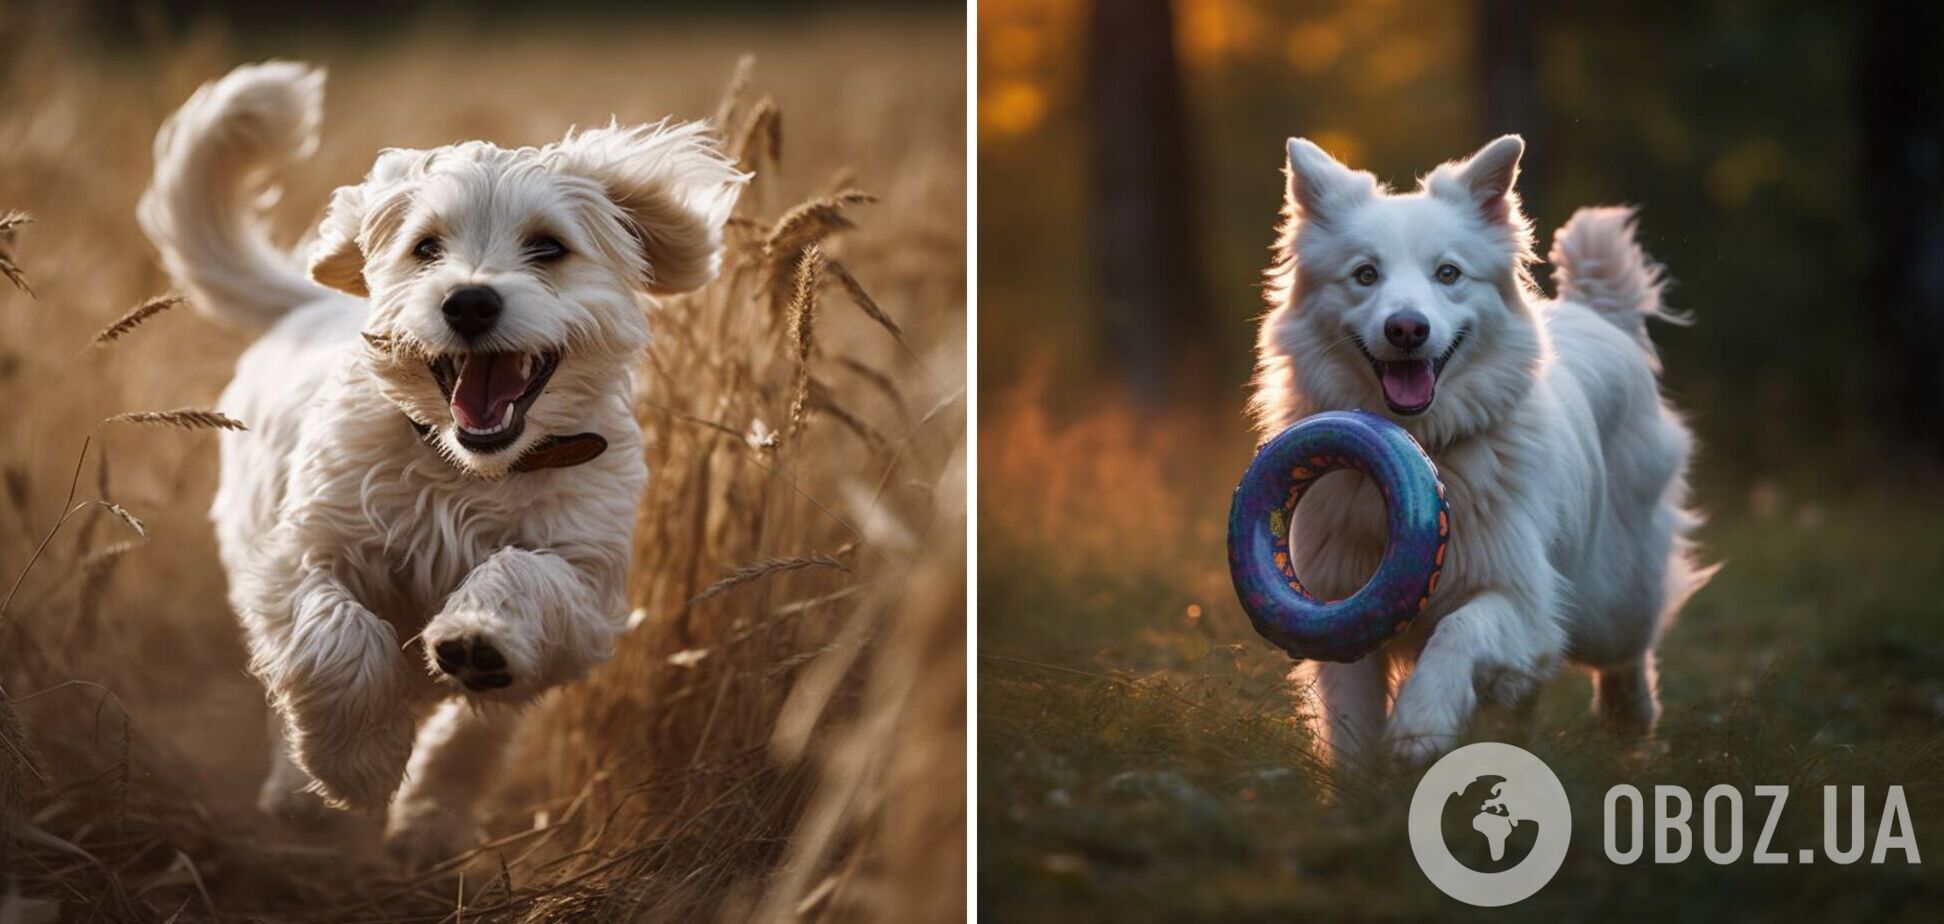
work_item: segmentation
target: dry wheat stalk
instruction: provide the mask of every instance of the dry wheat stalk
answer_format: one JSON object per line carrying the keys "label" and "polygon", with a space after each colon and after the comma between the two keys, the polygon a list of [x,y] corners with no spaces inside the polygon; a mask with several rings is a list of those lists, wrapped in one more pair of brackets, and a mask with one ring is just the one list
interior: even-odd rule
{"label": "dry wheat stalk", "polygon": [[15,210],[0,216],[0,275],[4,275],[17,287],[23,291],[31,298],[37,298],[24,273],[14,260],[12,252],[12,246],[16,239],[18,230],[25,225],[33,222],[32,216],[27,213]]}
{"label": "dry wheat stalk", "polygon": [[178,292],[170,292],[147,299],[134,307],[110,325],[96,334],[91,343],[98,347],[117,340],[143,323],[150,318],[185,302],[187,297]]}
{"label": "dry wheat stalk", "polygon": [[0,476],[0,481],[4,482],[6,495],[15,512],[24,515],[27,508],[29,493],[29,477],[25,469],[17,465],[8,465]]}
{"label": "dry wheat stalk", "polygon": [[123,540],[92,551],[79,560],[78,564],[81,568],[91,570],[104,567],[112,564],[128,553],[143,545],[138,540]]}
{"label": "dry wheat stalk", "polygon": [[793,254],[798,250],[835,232],[853,229],[855,225],[844,215],[846,210],[857,205],[874,203],[877,197],[851,188],[830,196],[821,197],[802,203],[783,215],[773,227],[764,245],[765,253],[773,258]]}
{"label": "dry wheat stalk", "polygon": [[24,292],[31,298],[37,298],[23,271],[4,253],[0,253],[0,275],[4,275],[18,288]]}
{"label": "dry wheat stalk", "polygon": [[852,356],[842,356],[837,359],[839,365],[873,385],[897,411],[901,418],[908,420],[910,416],[909,406],[896,382],[882,371]]}
{"label": "dry wheat stalk", "polygon": [[77,596],[75,615],[69,624],[64,643],[71,644],[75,638],[89,638],[100,623],[101,605],[108,587],[123,556],[141,545],[144,539],[135,539],[113,543],[105,547],[89,552],[75,563],[82,578]]}
{"label": "dry wheat stalk", "polygon": [[107,418],[103,423],[114,423],[121,422],[158,425],[190,430],[216,429],[242,431],[249,429],[244,423],[219,412],[211,410],[191,408],[184,408],[166,411],[142,412],[127,412]]}
{"label": "dry wheat stalk", "polygon": [[735,115],[752,81],[755,58],[753,54],[745,54],[738,60],[711,124],[720,132]]}
{"label": "dry wheat stalk", "polygon": [[854,187],[856,177],[855,170],[848,166],[841,166],[834,170],[823,186],[820,195],[837,195]]}
{"label": "dry wheat stalk", "polygon": [[831,569],[850,574],[851,569],[838,559],[822,554],[813,555],[790,558],[770,558],[736,569],[714,582],[690,601],[691,605],[714,597],[742,585],[777,574],[816,568]]}
{"label": "dry wheat stalk", "polygon": [[788,334],[796,366],[796,377],[784,435],[784,442],[792,442],[802,426],[810,389],[810,361],[814,346],[817,305],[817,289],[824,263],[820,246],[812,245],[804,249],[796,267],[794,295],[790,304]]}
{"label": "dry wheat stalk", "polygon": [[884,449],[888,442],[876,429],[841,405],[837,400],[834,391],[820,381],[812,378],[809,383],[808,405],[833,418],[859,436],[875,451]]}
{"label": "dry wheat stalk", "polygon": [[[25,797],[49,781],[50,777],[43,768],[42,758],[12,707],[12,701],[4,687],[0,685],[0,815],[10,819],[23,816]],[[11,831],[0,829],[0,859],[6,859],[10,850]]]}
{"label": "dry wheat stalk", "polygon": [[779,165],[782,157],[782,135],[780,109],[771,97],[765,96],[752,107],[737,138],[732,152],[738,163],[739,168],[746,172],[758,172],[760,168],[766,166],[773,169]]}
{"label": "dry wheat stalk", "polygon": [[833,260],[828,262],[828,270],[844,289],[854,303],[870,318],[888,331],[902,343],[905,334],[902,329],[862,286],[842,263]]}
{"label": "dry wheat stalk", "polygon": [[755,220],[738,216],[729,218],[724,225],[725,248],[729,251],[725,256],[732,257],[740,255],[741,251],[760,245],[767,235],[767,228]]}
{"label": "dry wheat stalk", "polygon": [[140,536],[145,538],[149,535],[145,523],[119,504],[112,502],[104,502],[105,508],[111,513],[130,527]]}
{"label": "dry wheat stalk", "polygon": [[[95,437],[91,434],[84,439],[76,461],[66,498],[62,504],[63,513],[36,546],[5,596],[0,599],[0,631],[6,627],[5,618],[24,582],[63,527],[77,514],[93,508],[106,509],[146,539],[147,531],[145,524],[122,506],[104,498],[75,504],[79,482],[89,451],[95,443]],[[102,422],[112,422],[114,417]]]}

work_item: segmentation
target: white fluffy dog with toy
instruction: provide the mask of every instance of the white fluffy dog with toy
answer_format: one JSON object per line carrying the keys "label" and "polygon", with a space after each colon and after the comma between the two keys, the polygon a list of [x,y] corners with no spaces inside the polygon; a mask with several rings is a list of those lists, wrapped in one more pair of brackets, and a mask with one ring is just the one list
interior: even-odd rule
{"label": "white fluffy dog with toy", "polygon": [[[1413,192],[1396,194],[1301,138],[1289,141],[1285,225],[1268,278],[1269,311],[1260,330],[1253,414],[1266,437],[1317,411],[1361,409],[1387,416],[1410,432],[1434,460],[1447,490],[1452,522],[1448,559],[1427,607],[1405,635],[1359,662],[1311,666],[1321,729],[1334,755],[1354,760],[1387,753],[1415,766],[1447,751],[1461,738],[1481,701],[1520,709],[1567,660],[1592,670],[1600,714],[1617,730],[1645,734],[1657,717],[1654,653],[1663,625],[1711,573],[1692,564],[1687,534],[1696,521],[1684,508],[1692,435],[1661,396],[1647,320],[1664,317],[1661,273],[1634,241],[1632,211],[1618,208],[1581,209],[1556,235],[1552,254],[1558,298],[1546,300],[1532,282],[1533,236],[1514,189],[1523,140],[1509,135],[1428,174]],[[1291,551],[1296,574],[1323,599],[1347,598],[1375,571],[1386,542],[1385,504],[1374,483],[1339,472],[1316,483],[1292,520]]]}
{"label": "white fluffy dog with toy", "polygon": [[287,813],[319,799],[364,810],[389,806],[387,838],[402,855],[422,860],[464,849],[475,835],[473,812],[522,704],[606,660],[626,620],[625,588],[635,513],[646,480],[631,374],[649,339],[644,298],[693,290],[717,275],[723,226],[746,180],[698,123],[581,130],[545,147],[508,149],[477,141],[426,150],[385,149],[364,181],[337,189],[313,240],[296,254],[276,248],[259,229],[254,207],[265,175],[307,155],[316,143],[324,75],[302,64],[275,62],[241,68],[199,90],[159,132],[153,181],[139,218],[174,278],[210,317],[256,333],[219,405],[251,428],[222,436],[220,486],[212,511],[235,610],[247,632],[253,670],[267,687],[277,727],[262,807]]}

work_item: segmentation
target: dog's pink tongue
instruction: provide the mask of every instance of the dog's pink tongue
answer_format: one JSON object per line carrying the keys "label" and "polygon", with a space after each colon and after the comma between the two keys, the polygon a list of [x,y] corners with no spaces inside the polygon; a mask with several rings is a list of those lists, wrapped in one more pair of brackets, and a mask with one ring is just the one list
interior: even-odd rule
{"label": "dog's pink tongue", "polygon": [[468,355],[460,360],[457,379],[452,391],[451,406],[455,419],[462,427],[477,431],[489,430],[500,423],[506,409],[522,395],[529,384],[528,378],[521,373],[521,356],[517,354]]}
{"label": "dog's pink tongue", "polygon": [[1399,362],[1386,362],[1382,364],[1381,384],[1387,400],[1399,408],[1417,408],[1430,402],[1435,392],[1435,377],[1431,361],[1403,361]]}

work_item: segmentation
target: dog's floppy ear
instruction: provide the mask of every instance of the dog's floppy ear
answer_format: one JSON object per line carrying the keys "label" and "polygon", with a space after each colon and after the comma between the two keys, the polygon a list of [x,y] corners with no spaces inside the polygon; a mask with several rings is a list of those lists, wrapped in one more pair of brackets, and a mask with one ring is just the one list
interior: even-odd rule
{"label": "dog's floppy ear", "polygon": [[1288,201],[1296,216],[1304,222],[1326,224],[1345,207],[1374,194],[1377,188],[1375,177],[1368,172],[1354,171],[1339,162],[1317,145],[1303,138],[1289,138],[1286,145],[1287,157]]}
{"label": "dog's floppy ear", "polygon": [[340,187],[334,191],[311,250],[308,269],[311,278],[320,284],[361,297],[368,297],[370,293],[363,274],[368,248],[372,246],[379,230],[371,219],[379,212],[394,212],[387,205],[401,199],[403,182],[423,158],[423,152],[403,149],[386,149],[381,154],[363,183]]}
{"label": "dog's floppy ear", "polygon": [[1519,135],[1505,135],[1487,144],[1465,161],[1446,165],[1433,172],[1429,185],[1433,193],[1449,199],[1472,203],[1486,221],[1511,224],[1520,211],[1515,189],[1524,143]]}
{"label": "dog's floppy ear", "polygon": [[363,211],[364,188],[360,185],[339,187],[333,194],[311,252],[308,270],[311,278],[322,285],[362,297],[369,297],[369,291],[363,276],[365,258],[358,240]]}
{"label": "dog's floppy ear", "polygon": [[642,289],[662,296],[694,290],[715,278],[721,261],[722,230],[748,177],[719,149],[706,123],[663,123],[626,128],[615,125],[572,133],[552,150],[558,170],[597,181],[619,213],[637,251],[629,262],[640,264]]}

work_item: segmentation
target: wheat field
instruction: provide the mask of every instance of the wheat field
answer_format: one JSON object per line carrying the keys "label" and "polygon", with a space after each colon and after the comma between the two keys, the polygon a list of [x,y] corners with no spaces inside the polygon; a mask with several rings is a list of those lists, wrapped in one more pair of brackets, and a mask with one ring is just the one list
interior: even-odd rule
{"label": "wheat field", "polygon": [[[429,18],[373,42],[350,37],[234,38],[219,27],[101,42],[62,12],[0,9],[0,216],[0,477],[0,907],[0,921],[949,920],[964,916],[965,169],[963,23],[954,15],[855,14],[774,22],[713,20],[572,27],[538,22],[485,31]],[[206,518],[217,456],[210,408],[245,340],[211,326],[174,297],[134,219],[156,126],[194,87],[242,62],[273,56],[318,61],[330,70],[321,150],[287,177],[272,219],[281,241],[298,240],[334,186],[360,178],[379,148],[483,138],[506,144],[545,143],[576,123],[710,117],[755,180],[739,205],[721,280],[656,308],[637,386],[651,478],[637,525],[633,626],[610,664],[538,704],[489,803],[483,847],[426,871],[406,872],[382,858],[375,819],[347,816],[324,829],[296,829],[258,817],[250,805],[266,764],[264,695],[249,675]]]}

